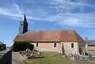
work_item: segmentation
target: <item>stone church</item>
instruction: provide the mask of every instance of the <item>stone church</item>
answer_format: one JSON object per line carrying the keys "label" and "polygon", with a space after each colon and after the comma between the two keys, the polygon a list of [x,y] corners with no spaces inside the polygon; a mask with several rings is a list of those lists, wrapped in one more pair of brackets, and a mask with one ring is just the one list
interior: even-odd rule
{"label": "stone church", "polygon": [[14,42],[27,42],[33,44],[35,49],[39,50],[40,51],[53,52],[57,52],[62,53],[67,55],[70,54],[80,54],[85,51],[85,43],[81,36],[74,30],[28,30],[28,24],[25,14],[24,17],[23,21],[20,22],[19,33],[20,34],[17,34],[14,40]]}

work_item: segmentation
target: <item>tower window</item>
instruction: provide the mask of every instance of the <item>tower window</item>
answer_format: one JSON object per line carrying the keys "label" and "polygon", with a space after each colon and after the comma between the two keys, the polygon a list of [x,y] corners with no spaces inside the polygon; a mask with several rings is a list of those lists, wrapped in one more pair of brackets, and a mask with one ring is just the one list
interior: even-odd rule
{"label": "tower window", "polygon": [[71,43],[71,48],[74,48],[74,43]]}
{"label": "tower window", "polygon": [[36,43],[36,47],[38,47],[38,43]]}
{"label": "tower window", "polygon": [[56,47],[56,43],[54,43],[54,47]]}

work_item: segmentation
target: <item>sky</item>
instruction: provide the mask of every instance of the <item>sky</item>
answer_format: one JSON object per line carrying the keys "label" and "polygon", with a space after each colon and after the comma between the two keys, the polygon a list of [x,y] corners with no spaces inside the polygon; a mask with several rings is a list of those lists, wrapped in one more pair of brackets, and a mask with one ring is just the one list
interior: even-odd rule
{"label": "sky", "polygon": [[89,38],[87,39],[94,40],[95,40],[95,0],[0,0],[0,41],[5,41],[3,42],[9,46],[11,46],[13,44],[13,40],[15,37],[19,32],[19,26],[20,22],[23,18],[23,15],[26,14],[27,20],[29,24],[28,29],[31,30],[69,30],[74,29],[84,40],[86,36],[87,37]]}

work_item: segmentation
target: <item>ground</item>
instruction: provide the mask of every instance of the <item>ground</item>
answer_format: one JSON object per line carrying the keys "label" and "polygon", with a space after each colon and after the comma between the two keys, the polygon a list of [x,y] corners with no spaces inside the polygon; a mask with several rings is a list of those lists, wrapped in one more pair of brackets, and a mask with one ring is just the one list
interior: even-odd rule
{"label": "ground", "polygon": [[58,53],[52,52],[42,52],[41,55],[42,56],[44,57],[42,58],[29,59],[24,62],[27,64],[64,64],[62,63],[67,64],[95,64],[95,63],[92,63],[88,61],[75,62],[75,61],[68,60],[67,58],[61,57],[62,56]]}
{"label": "ground", "polygon": [[17,52],[12,52],[12,64],[24,64],[23,60],[24,60],[26,59]]}

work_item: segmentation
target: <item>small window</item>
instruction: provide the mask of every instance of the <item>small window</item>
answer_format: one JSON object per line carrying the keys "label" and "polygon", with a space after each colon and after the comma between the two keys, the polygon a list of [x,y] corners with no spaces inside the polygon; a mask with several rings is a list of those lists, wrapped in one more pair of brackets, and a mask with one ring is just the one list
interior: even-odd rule
{"label": "small window", "polygon": [[56,47],[56,43],[54,43],[54,47]]}
{"label": "small window", "polygon": [[38,47],[38,43],[36,43],[36,47]]}
{"label": "small window", "polygon": [[74,48],[74,43],[71,43],[71,48]]}

